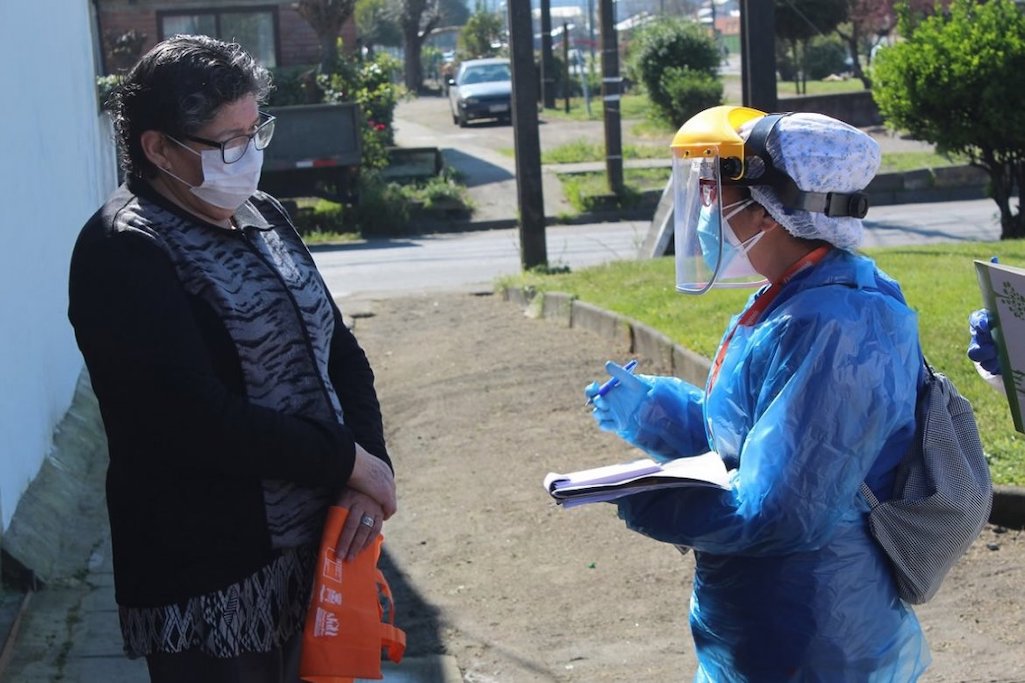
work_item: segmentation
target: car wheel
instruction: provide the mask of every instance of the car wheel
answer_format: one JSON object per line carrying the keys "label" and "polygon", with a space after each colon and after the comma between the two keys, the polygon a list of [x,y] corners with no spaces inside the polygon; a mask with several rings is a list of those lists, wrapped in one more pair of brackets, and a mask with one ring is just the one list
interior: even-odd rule
{"label": "car wheel", "polygon": [[464,128],[467,126],[468,120],[467,116],[465,111],[460,111],[457,118],[457,123],[460,128]]}
{"label": "car wheel", "polygon": [[453,124],[458,125],[459,123],[459,117],[454,113],[452,113],[452,120]]}

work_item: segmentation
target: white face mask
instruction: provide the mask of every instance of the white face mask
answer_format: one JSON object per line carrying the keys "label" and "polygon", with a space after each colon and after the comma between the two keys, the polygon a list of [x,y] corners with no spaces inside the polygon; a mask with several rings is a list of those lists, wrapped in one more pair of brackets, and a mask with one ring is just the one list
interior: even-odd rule
{"label": "white face mask", "polygon": [[247,143],[249,147],[238,161],[226,165],[220,149],[213,149],[197,152],[170,136],[166,137],[201,158],[203,181],[200,186],[193,186],[166,169],[161,169],[170,176],[189,187],[191,192],[204,201],[218,208],[234,211],[257,191],[262,168],[263,150],[256,149],[252,140]]}
{"label": "white face mask", "polygon": [[765,231],[760,231],[743,242],[737,237],[730,224],[728,218],[732,217],[754,202],[748,199],[740,207],[731,212],[728,216],[724,216],[723,227],[723,234],[727,244],[731,247],[731,257],[722,274],[723,278],[733,278],[755,276],[759,274],[750,262],[748,255],[751,250],[765,235]]}

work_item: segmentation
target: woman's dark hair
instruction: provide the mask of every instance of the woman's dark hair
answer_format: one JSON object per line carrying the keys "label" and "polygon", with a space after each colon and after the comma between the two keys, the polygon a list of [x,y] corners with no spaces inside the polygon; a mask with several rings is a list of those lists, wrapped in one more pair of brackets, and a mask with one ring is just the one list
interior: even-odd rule
{"label": "woman's dark hair", "polygon": [[224,42],[204,36],[192,35],[176,35],[156,45],[139,60],[112,95],[111,108],[118,140],[122,167],[126,174],[144,177],[152,176],[156,171],[143,152],[140,139],[142,133],[148,130],[157,130],[173,136],[192,135],[213,118],[222,105],[234,102],[247,95],[255,95],[258,102],[264,102],[270,89],[271,75],[237,44]]}

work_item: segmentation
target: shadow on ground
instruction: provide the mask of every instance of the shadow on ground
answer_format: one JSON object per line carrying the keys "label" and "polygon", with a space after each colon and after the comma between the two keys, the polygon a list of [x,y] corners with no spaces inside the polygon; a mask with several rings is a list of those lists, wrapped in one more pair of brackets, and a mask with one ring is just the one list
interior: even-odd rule
{"label": "shadow on ground", "polygon": [[388,581],[395,603],[395,624],[406,633],[407,645],[406,656],[413,657],[445,653],[441,635],[442,622],[440,612],[435,606],[426,602],[391,558],[385,547],[382,551],[378,566]]}
{"label": "shadow on ground", "polygon": [[515,179],[514,173],[502,167],[456,149],[446,147],[442,152],[445,165],[454,169],[462,175],[466,186],[471,187]]}

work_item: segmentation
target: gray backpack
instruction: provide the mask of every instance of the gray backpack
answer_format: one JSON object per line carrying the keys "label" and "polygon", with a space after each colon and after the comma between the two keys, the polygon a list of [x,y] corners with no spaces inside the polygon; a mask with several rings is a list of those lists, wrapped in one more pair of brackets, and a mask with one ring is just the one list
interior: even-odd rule
{"label": "gray backpack", "polygon": [[957,391],[949,379],[926,364],[927,378],[919,392],[916,413],[916,436],[911,449],[898,467],[893,499],[880,503],[866,484],[862,483],[861,492],[870,504],[869,523],[871,532],[889,558],[894,571],[900,598],[911,604],[923,604],[936,593],[948,571],[968,549],[988,520],[992,503],[992,483],[971,406]]}

